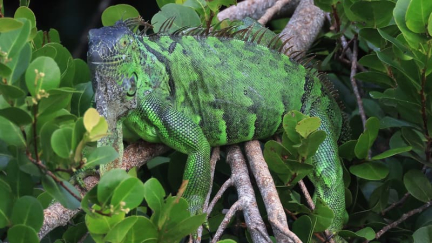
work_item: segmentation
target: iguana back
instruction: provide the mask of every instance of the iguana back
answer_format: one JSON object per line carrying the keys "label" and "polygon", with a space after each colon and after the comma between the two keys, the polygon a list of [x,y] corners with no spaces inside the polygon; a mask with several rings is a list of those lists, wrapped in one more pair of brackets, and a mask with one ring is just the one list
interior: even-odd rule
{"label": "iguana back", "polygon": [[[89,64],[94,74],[97,88],[96,94],[101,104],[98,109],[107,117],[116,117],[111,123],[124,116],[126,125],[144,139],[151,142],[162,142],[179,151],[189,155],[185,171],[184,180],[190,181],[184,195],[188,199],[192,213],[200,211],[209,188],[210,171],[209,166],[210,146],[226,145],[254,139],[266,138],[276,133],[281,124],[283,115],[290,110],[299,110],[307,114],[320,117],[322,121],[321,129],[329,134],[312,161],[316,169],[310,177],[316,187],[317,195],[325,200],[335,212],[336,217],[331,229],[336,230],[341,228],[344,209],[344,193],[341,168],[337,151],[337,143],[341,128],[341,113],[336,103],[317,77],[282,53],[258,41],[250,41],[247,35],[240,37],[233,32],[208,34],[207,32],[182,31],[172,34],[139,35],[134,33],[121,21],[114,26],[90,31]],[[110,109],[115,109],[115,115],[108,114]]]}

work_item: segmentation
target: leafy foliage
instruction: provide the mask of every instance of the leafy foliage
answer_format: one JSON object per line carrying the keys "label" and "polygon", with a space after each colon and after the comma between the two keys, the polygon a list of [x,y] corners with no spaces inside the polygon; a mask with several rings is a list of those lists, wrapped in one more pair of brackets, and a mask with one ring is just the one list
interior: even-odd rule
{"label": "leafy foliage", "polygon": [[[149,171],[139,171],[138,175],[120,170],[109,171],[82,199],[78,191],[69,181],[75,171],[111,162],[117,158],[117,152],[111,147],[96,147],[94,142],[107,134],[107,123],[91,106],[93,95],[90,82],[90,74],[85,61],[73,58],[68,50],[60,42],[60,35],[56,30],[42,31],[37,29],[36,18],[25,2],[12,16],[0,18],[0,230],[1,240],[12,242],[39,242],[37,232],[41,229],[44,209],[54,200],[71,209],[82,207],[84,212],[74,218],[74,224],[48,235],[45,239],[53,241],[61,236],[64,242],[76,242],[83,239],[88,231],[95,242],[129,242],[133,241],[174,242],[195,231],[205,220],[204,213],[190,217],[185,199],[167,195],[166,191],[175,192],[180,185],[183,157],[178,153],[152,160],[148,165]],[[349,0],[315,0],[315,4],[324,10],[332,13],[332,27],[324,31],[311,51],[322,61],[319,66],[339,90],[341,102],[345,104],[353,136],[339,147],[339,154],[344,160],[344,177],[348,217],[345,229],[337,234],[349,240],[374,240],[378,232],[390,222],[403,219],[398,229],[392,228],[378,239],[383,242],[402,239],[409,242],[430,242],[432,209],[422,210],[407,220],[403,215],[432,202],[431,172],[432,118],[431,104],[432,62],[432,4],[430,0],[367,1]],[[305,206],[296,184],[312,172],[311,159],[326,136],[325,132],[319,130],[320,119],[306,116],[297,111],[292,111],[284,117],[282,142],[268,141],[264,147],[264,156],[277,184],[283,206],[298,218],[292,222],[292,229],[305,243],[314,240],[313,232],[323,232],[331,223],[334,214],[322,201],[316,201],[315,211]],[[215,25],[220,7],[235,4],[234,0],[156,0],[161,11],[150,19],[156,33],[165,20],[174,17],[172,31],[184,26]],[[352,66],[345,66],[344,53],[347,48],[340,48],[340,37],[350,39],[350,46],[358,45],[360,71],[354,75],[362,89],[363,103],[368,119],[363,130],[349,80]],[[113,25],[117,20],[138,16],[139,12],[130,5],[119,4],[108,8],[102,15],[103,26]],[[230,206],[236,193],[229,191],[216,205],[208,221],[212,235],[223,218],[222,209]],[[248,238],[247,233],[232,223],[225,233],[225,237],[245,242]],[[215,187],[221,186],[230,173],[225,163],[219,163],[216,168]],[[225,21],[219,25],[225,28],[230,22]],[[209,233],[204,233],[203,239],[209,238]],[[228,238],[220,242],[234,242]],[[277,26],[277,20],[269,25]],[[182,163],[166,163],[171,160]]]}

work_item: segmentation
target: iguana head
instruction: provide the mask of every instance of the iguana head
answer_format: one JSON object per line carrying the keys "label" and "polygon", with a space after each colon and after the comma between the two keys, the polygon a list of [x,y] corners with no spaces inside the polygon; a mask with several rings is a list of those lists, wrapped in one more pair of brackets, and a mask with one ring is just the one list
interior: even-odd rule
{"label": "iguana head", "polygon": [[98,112],[105,117],[110,125],[114,125],[120,117],[125,116],[127,112],[135,108],[137,104],[135,94],[137,90],[138,80],[142,74],[142,69],[139,64],[135,59],[138,46],[136,38],[132,31],[121,21],[119,21],[113,26],[90,30],[89,35],[89,50],[87,54],[88,62],[93,78],[93,87],[95,91],[96,103]]}

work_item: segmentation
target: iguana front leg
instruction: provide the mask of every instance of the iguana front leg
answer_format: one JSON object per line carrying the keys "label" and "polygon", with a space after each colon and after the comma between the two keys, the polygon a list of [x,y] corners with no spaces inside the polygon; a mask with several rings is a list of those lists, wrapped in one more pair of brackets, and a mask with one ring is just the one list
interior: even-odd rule
{"label": "iguana front leg", "polygon": [[188,181],[187,187],[183,195],[189,203],[189,209],[192,214],[201,213],[205,199],[210,187],[210,146],[200,127],[184,114],[174,109],[168,101],[162,100],[158,97],[166,97],[153,92],[144,97],[140,102],[136,112],[127,121],[129,126],[144,138],[149,139],[152,134],[158,138],[153,141],[158,140],[176,150],[188,155],[188,157],[183,179]]}

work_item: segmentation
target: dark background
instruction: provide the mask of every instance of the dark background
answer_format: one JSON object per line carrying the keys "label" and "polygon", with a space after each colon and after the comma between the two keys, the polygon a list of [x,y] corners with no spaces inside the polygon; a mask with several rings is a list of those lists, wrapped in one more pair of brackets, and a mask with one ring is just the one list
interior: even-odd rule
{"label": "dark background", "polygon": [[[32,0],[29,7],[34,13],[36,17],[37,30],[48,31],[51,27],[59,31],[62,44],[70,51],[74,58],[86,59],[87,43],[87,34],[89,29],[101,27],[101,15],[103,10],[109,6],[119,4],[128,4],[134,6],[145,20],[150,20],[153,15],[159,11],[158,7],[155,0],[116,0]],[[3,0],[6,17],[13,17],[15,11],[19,6],[20,0]]]}

